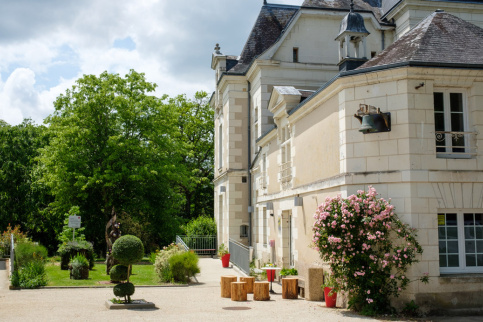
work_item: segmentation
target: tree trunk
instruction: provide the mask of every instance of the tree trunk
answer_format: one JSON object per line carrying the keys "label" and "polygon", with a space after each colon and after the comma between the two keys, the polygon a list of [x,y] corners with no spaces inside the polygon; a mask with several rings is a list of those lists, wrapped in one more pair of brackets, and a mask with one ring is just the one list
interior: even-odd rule
{"label": "tree trunk", "polygon": [[246,282],[247,284],[247,288],[246,286],[247,292],[248,293],[253,293],[255,278],[253,277],[240,277],[240,282]]}
{"label": "tree trunk", "polygon": [[269,289],[269,282],[265,281],[260,281],[262,282],[254,282],[254,297],[253,297],[255,301],[265,301],[270,300]]}
{"label": "tree trunk", "polygon": [[247,283],[245,282],[232,282],[231,285],[231,300],[234,301],[247,301]]}
{"label": "tree trunk", "polygon": [[282,280],[282,298],[285,299],[297,299],[298,297],[298,278],[285,278],[283,279]]}
{"label": "tree trunk", "polygon": [[221,276],[221,297],[226,298],[231,298],[231,283],[237,281],[237,277],[235,276]]}

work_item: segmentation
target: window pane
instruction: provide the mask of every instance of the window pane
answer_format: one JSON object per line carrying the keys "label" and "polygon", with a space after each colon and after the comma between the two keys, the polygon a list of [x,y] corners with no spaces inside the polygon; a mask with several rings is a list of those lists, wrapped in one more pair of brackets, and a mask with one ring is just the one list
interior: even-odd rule
{"label": "window pane", "polygon": [[456,226],[457,224],[457,215],[455,214],[446,214],[446,225],[449,226]]}
{"label": "window pane", "polygon": [[447,243],[447,247],[448,253],[458,254],[458,241],[448,241]]}
{"label": "window pane", "polygon": [[437,92],[436,92],[433,94],[434,98],[434,110],[437,111],[444,111],[443,97],[443,93]]}
{"label": "window pane", "polygon": [[444,254],[448,252],[447,251],[446,242],[444,241],[440,241],[439,244],[439,250],[440,254]]}
{"label": "window pane", "polygon": [[438,229],[438,233],[439,239],[446,239],[446,231],[444,230],[447,230],[443,227],[439,227]]}
{"label": "window pane", "polygon": [[474,219],[473,214],[471,214],[465,213],[464,216],[464,225],[466,226],[470,225],[474,225]]}
{"label": "window pane", "polygon": [[445,255],[441,255],[439,256],[440,262],[440,267],[447,267],[447,256]]}
{"label": "window pane", "polygon": [[475,241],[467,241],[469,240],[465,241],[465,253],[467,254],[471,254],[476,252],[476,250]]}
{"label": "window pane", "polygon": [[476,252],[478,253],[482,253],[483,255],[483,241],[476,241]]}
{"label": "window pane", "polygon": [[463,98],[462,93],[450,93],[450,104],[451,112],[463,112]]}
{"label": "window pane", "polygon": [[435,130],[438,131],[445,131],[444,113],[435,112],[437,113],[434,114],[435,122]]}
{"label": "window pane", "polygon": [[475,227],[476,235],[476,239],[483,239],[483,227]]}
{"label": "window pane", "polygon": [[458,239],[457,227],[448,227],[447,230],[447,239],[450,240]]}
{"label": "window pane", "polygon": [[483,254],[477,254],[477,266],[481,267],[482,265],[483,267]]}
{"label": "window pane", "polygon": [[459,256],[457,255],[448,255],[448,267],[459,267]]}
{"label": "window pane", "polygon": [[474,254],[470,255],[466,255],[466,266],[472,266],[472,267],[476,266],[476,255],[472,255]]}
{"label": "window pane", "polygon": [[480,214],[475,214],[475,224],[478,225],[483,225],[483,214],[478,213]]}
{"label": "window pane", "polygon": [[475,236],[474,227],[466,227],[464,228],[465,234],[465,239],[475,239]]}
{"label": "window pane", "polygon": [[[452,113],[451,116],[451,131],[456,132],[463,132],[464,130],[463,114],[461,113]],[[462,138],[453,138],[453,140],[458,139],[457,141],[464,141],[464,137],[460,137]]]}

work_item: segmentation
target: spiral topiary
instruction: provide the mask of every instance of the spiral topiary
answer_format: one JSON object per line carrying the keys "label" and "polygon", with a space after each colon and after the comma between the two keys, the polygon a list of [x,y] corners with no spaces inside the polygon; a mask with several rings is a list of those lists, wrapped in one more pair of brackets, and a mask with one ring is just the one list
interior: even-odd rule
{"label": "spiral topiary", "polygon": [[113,290],[115,296],[120,297],[124,297],[126,302],[130,302],[129,301],[130,296],[134,294],[135,288],[133,284],[131,283],[123,283],[116,285]]}
{"label": "spiral topiary", "polygon": [[127,280],[128,276],[128,267],[123,265],[115,265],[110,271],[110,277],[111,281],[118,282],[122,281]]}

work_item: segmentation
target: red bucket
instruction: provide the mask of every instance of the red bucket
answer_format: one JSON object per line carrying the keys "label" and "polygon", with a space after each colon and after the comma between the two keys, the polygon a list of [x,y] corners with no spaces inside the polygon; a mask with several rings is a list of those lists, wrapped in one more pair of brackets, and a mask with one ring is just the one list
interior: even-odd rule
{"label": "red bucket", "polygon": [[230,254],[224,254],[226,255],[222,256],[221,260],[222,262],[222,266],[225,268],[229,267],[230,258]]}
{"label": "red bucket", "polygon": [[267,273],[267,279],[269,282],[273,282],[275,278],[275,270],[268,270],[266,271]]}
{"label": "red bucket", "polygon": [[336,306],[337,294],[336,292],[333,292],[332,295],[329,295],[330,291],[331,293],[332,288],[328,287],[325,287],[324,290],[325,301],[326,303],[326,307],[334,307]]}

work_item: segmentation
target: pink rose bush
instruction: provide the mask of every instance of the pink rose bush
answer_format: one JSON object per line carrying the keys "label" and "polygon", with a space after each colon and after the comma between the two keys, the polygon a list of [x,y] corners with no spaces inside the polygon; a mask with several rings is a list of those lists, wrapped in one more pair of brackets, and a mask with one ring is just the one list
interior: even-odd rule
{"label": "pink rose bush", "polygon": [[[422,253],[422,248],[416,239],[415,229],[411,228],[400,220],[394,212],[394,207],[388,201],[377,197],[376,190],[370,186],[368,192],[359,190],[357,195],[352,195],[345,199],[338,196],[334,198],[328,198],[318,208],[314,216],[313,237],[314,248],[319,252],[322,259],[329,263],[337,285],[335,289],[347,293],[349,301],[349,307],[364,314],[376,314],[385,313],[391,310],[390,301],[391,296],[397,297],[410,281],[405,273],[409,266],[418,261],[415,256]],[[420,279],[426,283],[427,276]]]}

